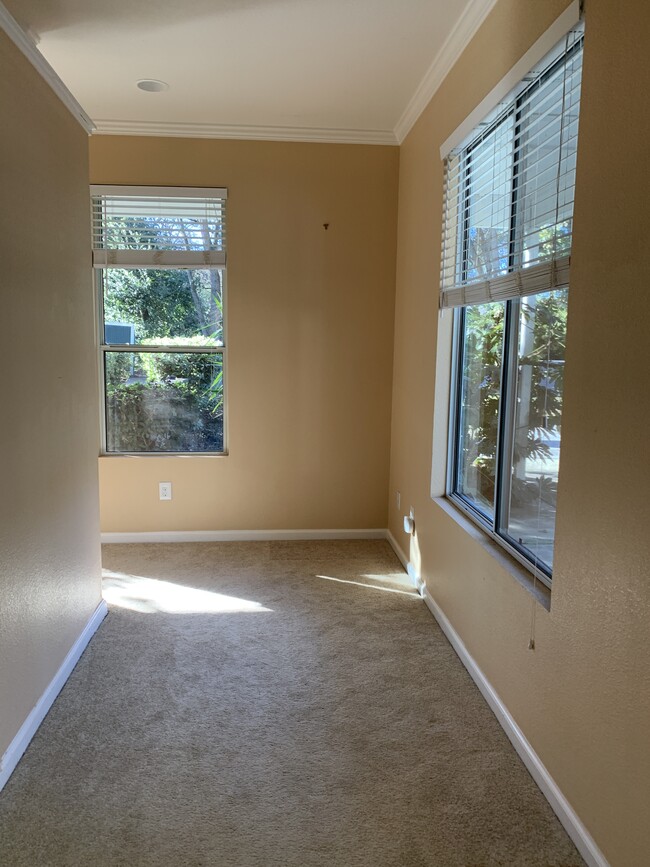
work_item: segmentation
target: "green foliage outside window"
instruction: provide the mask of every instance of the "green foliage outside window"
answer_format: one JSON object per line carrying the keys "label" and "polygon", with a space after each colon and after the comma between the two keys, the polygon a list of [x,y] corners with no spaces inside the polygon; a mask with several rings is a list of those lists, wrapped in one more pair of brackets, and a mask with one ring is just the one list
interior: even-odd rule
{"label": "green foliage outside window", "polygon": [[[513,448],[514,486],[519,482],[517,468],[523,459],[534,458],[544,461],[552,458],[548,442],[549,430],[558,429],[561,423],[568,291],[563,289],[522,300],[520,328],[529,328],[528,352],[518,357],[518,376],[522,380],[527,367],[530,375],[530,391],[526,423],[515,427]],[[471,405],[463,409],[472,415],[464,429],[462,465],[475,471],[477,490],[488,503],[493,503],[494,496],[501,383],[501,363],[504,327],[504,305],[496,303],[466,307],[465,315],[465,345],[463,375],[463,393],[470,398]],[[525,496],[525,483],[521,488],[521,497]],[[554,497],[554,490],[546,493]]]}
{"label": "green foliage outside window", "polygon": [[[105,352],[106,368],[106,406],[108,420],[108,451],[221,451],[223,447],[223,369],[220,355],[200,353],[128,352],[109,352]],[[166,345],[199,346],[209,344],[206,338],[189,339],[169,338],[160,342]]]}
{"label": "green foliage outside window", "polygon": [[[104,322],[133,325],[136,344],[130,352],[105,352],[107,451],[165,451],[194,452],[223,450],[223,367],[221,354],[210,352],[183,352],[183,349],[204,347],[209,350],[223,345],[223,304],[221,271],[215,270],[110,268],[103,271]],[[173,226],[163,219],[143,218],[133,221],[115,218],[115,228],[133,238],[133,247],[140,249],[147,243],[157,249],[169,248],[180,237],[178,249],[186,249],[192,245],[182,240],[201,230],[175,221]],[[170,353],[147,351],[147,346],[170,347]]]}
{"label": "green foliage outside window", "polygon": [[[512,462],[513,501],[524,502],[542,493],[547,503],[555,500],[557,482],[542,475],[534,484],[527,480],[523,471],[526,459],[535,459],[542,464],[553,457],[548,443],[549,432],[561,430],[568,291],[563,289],[521,299],[519,322],[512,325],[519,329],[518,384],[526,383],[525,411],[521,411],[522,395],[518,394],[518,409],[514,434]],[[496,463],[501,387],[501,370],[506,306],[500,303],[467,306],[465,312],[463,365],[464,431],[462,443],[461,465],[466,478],[472,473],[474,479],[466,486],[474,489],[486,505],[493,506],[496,481]],[[540,230],[538,238],[540,262],[571,250],[571,222],[567,221],[555,227]]]}

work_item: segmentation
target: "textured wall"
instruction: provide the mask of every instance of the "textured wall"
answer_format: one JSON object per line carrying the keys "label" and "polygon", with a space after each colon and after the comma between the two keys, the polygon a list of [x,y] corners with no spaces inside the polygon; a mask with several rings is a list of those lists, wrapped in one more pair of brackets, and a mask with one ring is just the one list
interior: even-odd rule
{"label": "textured wall", "polygon": [[[116,137],[102,136],[90,139],[91,183],[209,186],[228,186],[227,367],[227,418],[230,454],[226,457],[183,457],[105,458],[100,460],[101,515],[103,531],[385,527],[389,452],[397,198],[398,148],[385,147]],[[162,503],[158,500],[158,481],[172,481],[174,500]]]}
{"label": "textured wall", "polygon": [[0,506],[0,756],[46,688],[100,600],[97,464],[96,358],[90,273],[87,178],[87,135],[19,51],[0,32],[0,102],[4,122],[0,139],[0,290],[2,317],[2,421],[0,435],[2,494]]}
{"label": "textured wall", "polygon": [[[464,529],[429,497],[436,372],[442,390],[446,373],[436,368],[442,180],[439,146],[567,5],[564,0],[542,3],[500,0],[401,148],[390,511],[390,528],[406,549],[408,544],[395,503],[395,490],[402,491],[402,513],[414,504],[418,531],[411,550],[432,593],[613,866],[646,864],[650,847],[650,653],[647,639],[650,621],[650,553],[647,432],[650,428],[648,340],[650,295],[647,290],[649,112],[650,68],[646,59],[650,33],[650,10],[644,0],[626,3],[625,14],[607,0],[587,0],[584,76],[578,169],[554,585],[550,612],[537,609],[536,651],[527,650],[531,618],[531,595]],[[437,409],[444,426],[445,399]]]}

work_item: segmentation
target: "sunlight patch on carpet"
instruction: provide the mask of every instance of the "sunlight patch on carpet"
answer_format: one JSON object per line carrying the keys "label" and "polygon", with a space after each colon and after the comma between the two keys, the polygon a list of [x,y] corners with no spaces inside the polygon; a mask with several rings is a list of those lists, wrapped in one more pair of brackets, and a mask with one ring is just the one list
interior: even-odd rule
{"label": "sunlight patch on carpet", "polygon": [[108,604],[143,613],[194,614],[250,613],[272,612],[273,611],[257,602],[160,580],[103,569],[103,596]]}
{"label": "sunlight patch on carpet", "polygon": [[[404,595],[418,598],[413,590],[408,591],[392,587],[380,586],[375,583],[366,583],[347,579],[343,579],[325,575],[317,575],[318,578],[339,583],[358,586],[363,588]],[[369,576],[365,576],[374,581],[386,580],[384,576],[367,575]]]}

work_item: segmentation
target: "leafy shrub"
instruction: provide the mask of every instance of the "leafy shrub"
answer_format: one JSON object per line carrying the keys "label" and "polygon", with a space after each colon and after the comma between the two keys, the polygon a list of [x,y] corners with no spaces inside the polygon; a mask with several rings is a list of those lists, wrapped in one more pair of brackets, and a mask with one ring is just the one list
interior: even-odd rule
{"label": "leafy shrub", "polygon": [[133,362],[131,353],[126,352],[122,353],[114,352],[110,352],[105,355],[106,363],[106,382],[109,389],[116,387],[127,382],[132,373]]}
{"label": "leafy shrub", "polygon": [[[223,371],[220,356],[213,353],[138,352],[134,346],[134,353],[107,353],[107,404],[109,451],[221,451],[223,447]],[[146,345],[213,347],[213,342],[209,338],[198,336],[191,338],[151,338],[142,344],[143,350]],[[130,366],[135,355],[135,370]]]}

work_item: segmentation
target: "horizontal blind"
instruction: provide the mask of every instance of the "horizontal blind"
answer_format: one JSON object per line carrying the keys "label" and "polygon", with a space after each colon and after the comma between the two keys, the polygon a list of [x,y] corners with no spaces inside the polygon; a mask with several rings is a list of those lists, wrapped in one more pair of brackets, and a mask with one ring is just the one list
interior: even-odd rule
{"label": "horizontal blind", "polygon": [[95,267],[144,268],[206,268],[223,267],[226,262],[226,205],[227,191],[223,189],[210,190],[186,188],[107,187],[91,186],[93,262]]}
{"label": "horizontal blind", "polygon": [[582,25],[577,26],[560,43],[461,145],[445,158],[445,172],[440,307],[454,307],[530,295],[569,285],[582,54]]}

